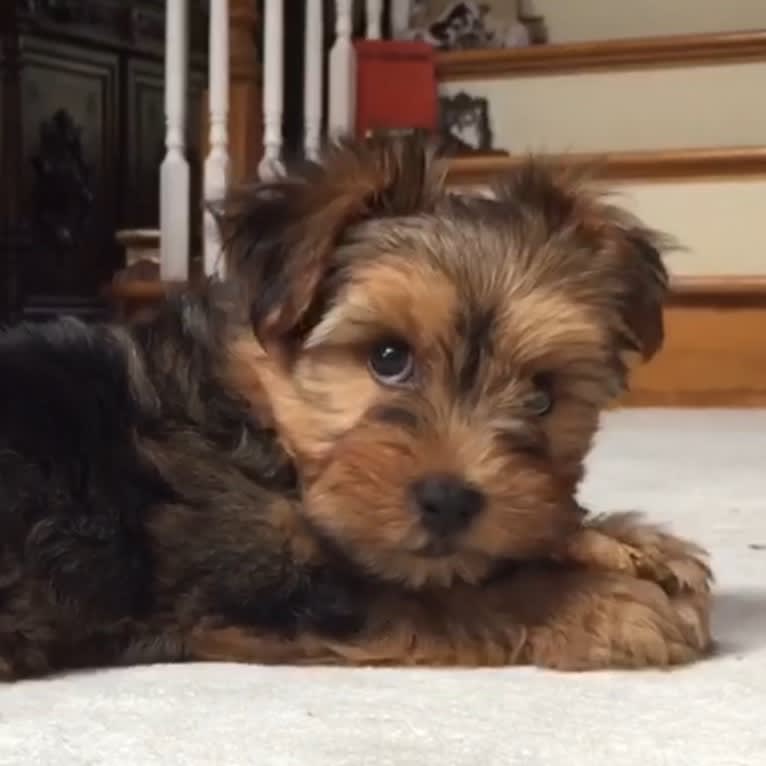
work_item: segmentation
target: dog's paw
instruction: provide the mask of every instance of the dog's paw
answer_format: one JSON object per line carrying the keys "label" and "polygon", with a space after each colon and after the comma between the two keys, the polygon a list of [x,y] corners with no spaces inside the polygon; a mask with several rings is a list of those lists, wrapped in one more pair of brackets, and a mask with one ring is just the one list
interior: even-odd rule
{"label": "dog's paw", "polygon": [[570,573],[563,571],[558,573],[561,595],[545,622],[529,631],[528,658],[532,664],[560,670],[586,670],[612,668],[668,667],[693,662],[707,655],[711,648],[709,625],[709,600],[707,594],[690,592],[671,596],[655,583],[620,574],[590,572]]}
{"label": "dog's paw", "polygon": [[696,594],[701,597],[709,593],[713,578],[705,550],[692,543],[665,532],[656,526],[643,522],[638,514],[615,514],[589,520],[570,540],[564,558],[569,561],[588,567],[626,574],[658,584],[670,595],[681,597]]}

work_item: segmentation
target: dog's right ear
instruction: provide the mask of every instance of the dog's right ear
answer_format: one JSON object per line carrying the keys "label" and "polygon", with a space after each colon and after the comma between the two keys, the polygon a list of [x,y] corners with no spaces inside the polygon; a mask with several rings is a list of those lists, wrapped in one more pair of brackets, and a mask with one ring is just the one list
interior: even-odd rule
{"label": "dog's right ear", "polygon": [[331,270],[333,253],[346,228],[371,216],[405,215],[426,209],[432,205],[442,189],[441,166],[434,162],[433,145],[418,136],[399,139],[380,139],[335,144],[327,148],[321,161],[274,182],[258,184],[236,192],[226,200],[218,216],[226,257],[227,273],[247,288],[252,324],[257,337],[265,344],[284,343],[307,330],[320,296],[322,282]]}
{"label": "dog's right ear", "polygon": [[280,306],[285,314],[290,271],[287,253],[290,233],[294,226],[302,192],[300,182],[294,178],[285,178],[273,181],[233,189],[215,212],[223,241],[227,277],[244,296],[249,316],[257,335],[261,336],[279,331],[284,318],[276,313]]}

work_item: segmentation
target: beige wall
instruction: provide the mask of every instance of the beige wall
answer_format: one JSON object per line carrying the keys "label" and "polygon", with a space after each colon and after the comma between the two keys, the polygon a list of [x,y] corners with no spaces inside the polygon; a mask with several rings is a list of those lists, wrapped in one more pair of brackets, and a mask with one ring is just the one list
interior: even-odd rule
{"label": "beige wall", "polygon": [[[709,33],[766,27],[766,0],[533,0],[533,6],[545,16],[552,42],[558,42],[674,34]],[[512,2],[495,0],[494,5],[498,8],[513,6]]]}
{"label": "beige wall", "polygon": [[[612,202],[633,212],[644,224],[673,238],[680,248],[668,255],[667,265],[671,273],[678,276],[766,276],[766,177],[747,180],[726,180],[614,183],[608,196]],[[484,185],[468,185],[456,188],[470,194],[491,194]]]}
{"label": "beige wall", "polygon": [[632,210],[649,225],[674,236],[687,251],[673,254],[667,263],[673,273],[681,275],[766,275],[766,179],[747,180],[637,184],[621,187],[615,200]]}
{"label": "beige wall", "polygon": [[[552,43],[676,34],[692,34],[766,28],[766,0],[531,0],[531,6],[545,17]],[[516,0],[485,0],[499,18],[515,17]],[[453,0],[430,0],[430,13],[436,13],[450,4]]]}
{"label": "beige wall", "polygon": [[748,145],[766,144],[766,61],[712,66],[690,66],[667,69],[584,73],[538,76],[446,83],[441,86],[444,93],[463,91],[488,98],[495,146],[513,151],[606,151]]}
{"label": "beige wall", "polygon": [[[574,152],[624,151],[766,144],[766,61],[713,65],[477,80],[442,84],[442,91],[453,93],[462,90],[488,98],[495,146],[513,151]],[[677,275],[766,275],[766,178],[755,180],[717,180],[664,183],[634,183],[620,187],[619,200],[654,227],[672,234],[687,249],[670,257],[669,268]],[[766,28],[766,0],[534,0],[534,5],[546,17],[553,42],[696,33]],[[516,4],[508,0],[495,0],[494,7],[513,13]]]}

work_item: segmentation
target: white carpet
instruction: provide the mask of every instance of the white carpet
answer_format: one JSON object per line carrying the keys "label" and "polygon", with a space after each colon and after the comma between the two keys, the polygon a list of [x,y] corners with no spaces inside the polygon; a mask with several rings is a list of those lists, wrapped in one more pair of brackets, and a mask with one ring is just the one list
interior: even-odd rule
{"label": "white carpet", "polygon": [[723,654],[705,663],[675,672],[609,673],[572,676],[528,669],[459,672],[303,669],[207,665],[142,668],[90,673],[0,688],[0,766],[170,766],[174,764],[280,766],[537,766],[655,766],[758,766],[766,763],[766,412],[690,412],[651,410],[610,414],[593,461],[583,500],[600,510],[644,509],[712,549],[719,588],[714,624]]}

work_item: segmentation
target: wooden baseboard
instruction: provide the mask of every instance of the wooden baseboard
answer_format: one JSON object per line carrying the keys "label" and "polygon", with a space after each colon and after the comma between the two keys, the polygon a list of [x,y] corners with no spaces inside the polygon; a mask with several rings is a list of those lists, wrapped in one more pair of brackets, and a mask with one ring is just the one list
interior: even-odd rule
{"label": "wooden baseboard", "polygon": [[698,279],[680,279],[674,284],[665,313],[666,341],[662,350],[653,361],[635,371],[631,385],[631,393],[620,402],[624,406],[737,407],[766,407],[766,277],[723,277]]}

